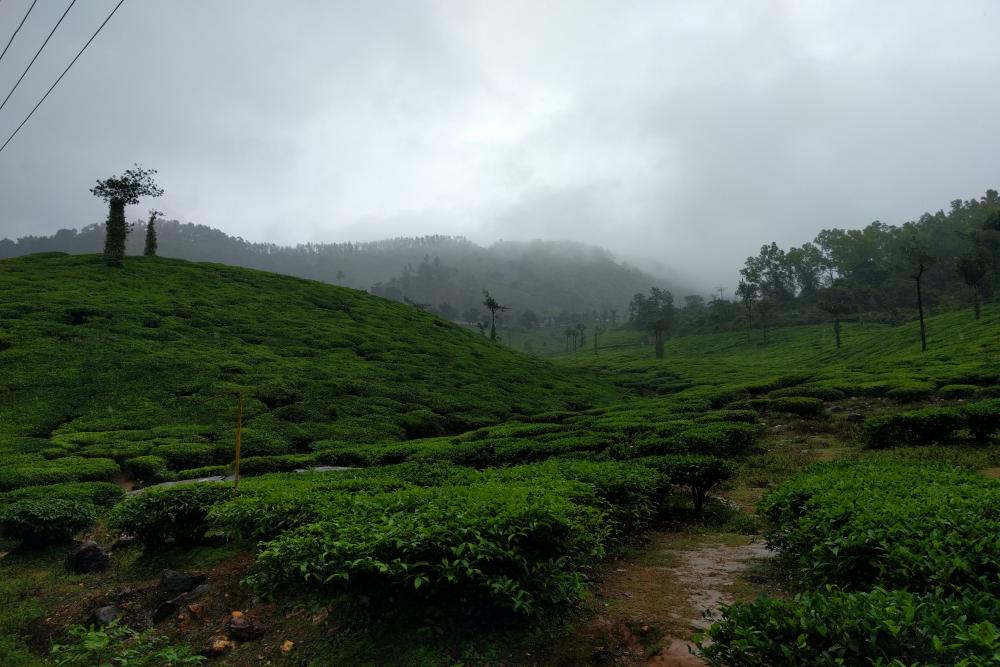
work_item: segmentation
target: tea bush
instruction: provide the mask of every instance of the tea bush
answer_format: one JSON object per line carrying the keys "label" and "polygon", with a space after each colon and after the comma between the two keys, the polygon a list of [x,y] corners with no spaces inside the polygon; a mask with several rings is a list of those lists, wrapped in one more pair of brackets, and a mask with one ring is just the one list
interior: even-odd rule
{"label": "tea bush", "polygon": [[1000,432],[1000,400],[991,400],[974,403],[969,403],[961,407],[961,412],[964,419],[964,424],[974,438],[981,442],[985,442],[993,435]]}
{"label": "tea bush", "polygon": [[168,468],[166,460],[159,456],[149,455],[132,458],[126,460],[123,467],[127,474],[133,479],[144,484],[158,483],[171,480],[174,476]]}
{"label": "tea bush", "polygon": [[688,455],[684,456],[666,456],[637,459],[636,462],[658,470],[671,484],[686,486],[690,491],[696,514],[701,515],[709,492],[719,484],[734,477],[737,471],[737,465],[731,461],[709,456]]}
{"label": "tea bush", "polygon": [[190,545],[200,540],[208,529],[207,515],[212,506],[231,497],[233,489],[228,484],[201,483],[162,488],[153,488],[128,497],[112,509],[107,522],[111,529],[123,534],[132,535],[148,548],[160,546],[171,540],[180,545]]}
{"label": "tea bush", "polygon": [[774,398],[769,401],[769,410],[776,412],[781,412],[793,414],[804,417],[814,417],[824,414],[824,404],[822,400],[817,398],[798,396],[789,396],[787,397]]}
{"label": "tea bush", "polygon": [[0,505],[13,501],[23,499],[60,499],[83,503],[88,503],[100,508],[109,508],[121,500],[126,492],[119,486],[109,482],[70,482],[43,486],[24,487],[0,495]]}
{"label": "tea bush", "polygon": [[944,598],[934,593],[920,595],[904,591],[876,588],[869,592],[850,592],[830,588],[802,594],[789,601],[762,597],[753,602],[735,604],[725,609],[724,618],[709,629],[707,635],[711,643],[699,645],[700,655],[713,667],[739,665],[805,667],[830,667],[848,665],[975,667],[997,664],[1000,659],[1000,607],[993,596],[981,592]]}
{"label": "tea bush", "polygon": [[825,401],[838,401],[847,398],[847,393],[837,388],[820,386],[806,385],[783,388],[775,390],[768,393],[768,398],[805,397],[815,398]]}
{"label": "tea bush", "polygon": [[981,390],[980,386],[968,384],[949,384],[943,386],[938,389],[938,394],[944,398],[953,399],[958,399],[971,398],[977,395]]}
{"label": "tea bush", "polygon": [[1000,593],[1000,485],[973,472],[930,462],[911,462],[875,457],[853,462],[822,464],[780,486],[763,497],[758,510],[771,524],[767,539],[789,564],[797,580],[806,587],[832,583],[858,590],[878,586],[919,591],[975,589]]}
{"label": "tea bush", "polygon": [[120,467],[112,460],[100,458],[67,457],[51,460],[45,460],[40,457],[30,462],[10,465],[0,468],[0,491],[7,491],[25,487],[77,481],[103,481],[110,480],[120,473]]}
{"label": "tea bush", "polygon": [[901,403],[908,403],[918,401],[926,398],[932,394],[934,390],[934,386],[926,382],[920,382],[910,381],[894,387],[890,389],[885,393],[886,397]]}
{"label": "tea bush", "polygon": [[0,531],[6,537],[22,541],[33,546],[70,541],[76,533],[93,525],[97,519],[98,511],[95,506],[89,503],[57,498],[47,499],[24,499],[16,500],[0,508]]}
{"label": "tea bush", "polygon": [[862,430],[861,439],[864,446],[870,448],[881,448],[905,445],[932,444],[946,439],[963,424],[963,416],[961,411],[954,407],[930,407],[900,413],[870,417],[865,420]]}
{"label": "tea bush", "polygon": [[602,556],[607,529],[599,510],[575,504],[539,486],[484,483],[470,486],[404,490],[371,497],[356,497],[340,511],[320,522],[289,531],[263,547],[248,583],[259,593],[272,595],[292,588],[323,595],[349,594],[356,600],[366,599],[377,607],[410,603],[438,605],[460,609],[464,613],[490,609],[508,610],[523,616],[534,616],[545,608],[574,601],[583,591],[582,571]]}
{"label": "tea bush", "polygon": [[603,501],[603,507],[616,532],[623,535],[631,535],[649,524],[657,507],[669,491],[669,485],[659,471],[649,467],[626,462],[609,461],[552,460],[542,463],[513,467],[489,472],[486,478],[502,481],[526,481],[545,485],[547,478],[581,482],[592,488],[595,495]]}
{"label": "tea bush", "polygon": [[675,452],[728,457],[742,454],[754,445],[763,431],[763,426],[755,424],[720,422],[718,423],[701,425],[684,431],[667,439],[667,444],[673,448]]}

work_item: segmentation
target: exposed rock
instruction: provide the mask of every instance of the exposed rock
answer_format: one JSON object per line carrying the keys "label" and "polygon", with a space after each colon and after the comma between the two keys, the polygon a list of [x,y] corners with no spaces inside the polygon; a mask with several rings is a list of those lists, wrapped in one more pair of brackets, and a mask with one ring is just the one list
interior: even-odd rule
{"label": "exposed rock", "polygon": [[162,603],[155,609],[152,615],[152,620],[154,624],[158,623],[168,618],[177,616],[181,607],[180,603],[176,601],[176,598]]}
{"label": "exposed rock", "polygon": [[847,414],[846,420],[852,422],[859,422],[865,419],[864,414],[854,412]]}
{"label": "exposed rock", "polygon": [[183,593],[191,591],[205,582],[206,575],[198,573],[194,574],[184,573],[168,569],[164,569],[161,574],[160,584],[162,588],[170,592],[179,593]]}
{"label": "exposed rock", "polygon": [[841,413],[845,411],[845,407],[838,405],[833,405],[828,408],[828,412],[833,413]]}
{"label": "exposed rock", "polygon": [[240,642],[252,641],[258,638],[264,634],[265,630],[264,626],[260,623],[242,614],[239,616],[232,616],[226,623],[225,628],[229,637]]}
{"label": "exposed rock", "polygon": [[98,543],[91,541],[85,541],[73,549],[67,556],[65,565],[68,571],[78,574],[100,572],[107,570],[110,561],[108,553]]}
{"label": "exposed rock", "polygon": [[109,605],[97,609],[92,612],[88,618],[87,624],[100,627],[105,626],[111,623],[121,616],[121,609],[114,605]]}
{"label": "exposed rock", "polygon": [[226,636],[221,634],[210,637],[207,641],[201,653],[208,657],[217,657],[225,654],[234,649],[237,645],[233,641]]}

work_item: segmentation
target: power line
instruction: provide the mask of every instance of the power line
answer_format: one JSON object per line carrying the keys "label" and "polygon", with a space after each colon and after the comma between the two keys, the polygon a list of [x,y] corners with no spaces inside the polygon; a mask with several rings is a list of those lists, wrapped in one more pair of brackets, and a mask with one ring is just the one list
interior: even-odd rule
{"label": "power line", "polygon": [[8,138],[0,148],[0,152],[2,152],[32,116],[79,58],[114,15],[125,0],[119,0],[119,1],[102,23],[69,64],[26,117]]}
{"label": "power line", "polygon": [[0,62],[7,52],[19,31],[24,24],[38,0],[33,0],[26,13],[14,31],[9,40],[2,53],[0,53]]}
{"label": "power line", "polygon": [[71,0],[71,2],[34,56],[2,103],[0,103],[0,111],[1,111],[26,75],[40,54],[47,44],[54,33],[77,0]]}

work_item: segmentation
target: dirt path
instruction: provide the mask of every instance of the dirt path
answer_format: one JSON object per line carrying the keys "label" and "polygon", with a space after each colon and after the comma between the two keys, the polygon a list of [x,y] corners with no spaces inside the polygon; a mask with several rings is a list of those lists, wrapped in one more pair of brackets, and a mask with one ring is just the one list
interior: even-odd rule
{"label": "dirt path", "polygon": [[559,658],[554,662],[561,665],[593,664],[667,666],[673,667],[704,666],[703,662],[690,652],[692,634],[708,628],[717,617],[719,607],[737,600],[752,599],[767,586],[766,577],[756,574],[748,578],[748,569],[757,569],[771,554],[760,538],[731,534],[703,534],[656,532],[641,552],[611,565],[595,588],[594,615],[574,636],[574,646],[557,647]]}

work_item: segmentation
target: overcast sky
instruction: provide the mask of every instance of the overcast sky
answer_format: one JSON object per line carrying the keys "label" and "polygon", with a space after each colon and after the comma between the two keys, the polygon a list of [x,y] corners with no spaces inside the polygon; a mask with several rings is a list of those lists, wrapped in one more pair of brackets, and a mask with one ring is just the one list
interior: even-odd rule
{"label": "overcast sky", "polygon": [[[96,178],[118,173],[136,161],[157,169],[167,195],[131,210],[137,217],[153,204],[169,217],[209,225],[252,240],[281,242],[368,240],[400,235],[461,234],[483,244],[502,239],[572,239],[606,246],[621,257],[648,257],[704,286],[735,282],[737,267],[765,241],[799,245],[825,226],[860,227],[877,218],[895,224],[1000,185],[1000,1],[845,1],[485,1],[127,0],[108,26],[0,158],[0,237],[47,233],[102,220],[103,204],[87,192]],[[0,117],[1,144],[113,6],[115,0],[78,1]],[[2,99],[68,2],[40,0],[0,66]],[[31,0],[0,1],[0,49],[6,42]]]}

